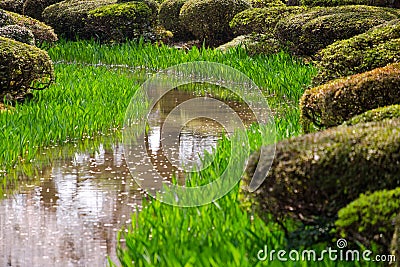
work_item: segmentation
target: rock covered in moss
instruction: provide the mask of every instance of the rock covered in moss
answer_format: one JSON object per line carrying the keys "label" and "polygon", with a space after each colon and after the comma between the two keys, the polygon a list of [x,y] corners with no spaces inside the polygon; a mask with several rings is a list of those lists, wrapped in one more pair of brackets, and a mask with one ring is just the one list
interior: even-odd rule
{"label": "rock covered in moss", "polygon": [[391,106],[387,106],[371,110],[368,111],[362,114],[356,116],[345,122],[344,125],[355,125],[359,123],[371,122],[376,121],[383,121],[381,120],[400,118],[400,105],[389,105]]}
{"label": "rock covered in moss", "polygon": [[295,15],[289,16],[279,21],[276,26],[275,35],[283,44],[287,44],[290,49],[295,53],[299,55],[311,56],[320,50],[333,43],[340,40],[344,40],[365,32],[373,27],[389,21],[395,19],[399,18],[400,12],[395,10],[376,7],[362,6],[339,6],[341,7],[318,8],[313,8],[306,12]]}
{"label": "rock covered in moss", "polygon": [[305,91],[300,101],[301,117],[305,131],[309,130],[310,126],[323,127],[330,127],[342,124],[345,121],[355,116],[376,108],[400,103],[400,63],[395,63],[382,68],[378,68],[371,71],[332,81]]}
{"label": "rock covered in moss", "polygon": [[253,55],[262,54],[266,55],[273,54],[280,52],[283,48],[279,42],[270,34],[251,34],[247,35],[242,35],[235,38],[231,41],[220,46],[216,48],[217,50],[226,51],[229,49],[240,47],[246,50],[249,55]]}
{"label": "rock covered in moss", "polygon": [[333,79],[348,76],[354,74],[372,70],[379,67],[383,67],[391,63],[400,62],[400,20],[397,19],[375,27],[364,33],[345,40],[336,42],[322,50],[317,55],[317,59],[316,63],[319,72],[313,80],[314,85],[321,84]]}
{"label": "rock covered in moss", "polygon": [[[277,143],[274,159],[267,175],[261,186],[254,193],[248,193],[248,197],[255,203],[260,214],[272,214],[274,218],[280,219],[291,217],[310,225],[317,225],[322,221],[327,223],[334,222],[338,211],[359,197],[361,193],[369,192],[386,189],[394,189],[400,185],[400,126],[400,120],[388,120],[381,122],[375,122],[358,124],[354,126],[341,126],[315,133],[288,139]],[[245,183],[253,176],[256,166],[260,165],[261,171],[268,171],[269,165],[264,163],[270,162],[270,154],[265,158],[259,158],[260,153],[254,153],[249,161]]]}
{"label": "rock covered in moss", "polygon": [[336,225],[338,234],[353,242],[358,242],[370,248],[373,242],[379,245],[382,251],[386,253],[390,253],[390,247],[395,228],[394,224],[397,214],[400,214],[400,187],[392,190],[383,190],[368,194],[363,194],[338,212],[338,218],[334,225]]}
{"label": "rock covered in moss", "polygon": [[54,73],[52,61],[46,52],[36,47],[3,37],[0,37],[0,99],[4,99],[5,96],[8,100],[17,100],[28,94],[30,89],[42,89],[47,88],[54,79]]}
{"label": "rock covered in moss", "polygon": [[229,23],[235,15],[244,10],[250,8],[250,4],[244,0],[189,0],[182,6],[180,14],[180,19],[193,35],[201,41],[205,40],[206,43],[210,45],[219,45],[233,38],[233,33],[229,26]]}

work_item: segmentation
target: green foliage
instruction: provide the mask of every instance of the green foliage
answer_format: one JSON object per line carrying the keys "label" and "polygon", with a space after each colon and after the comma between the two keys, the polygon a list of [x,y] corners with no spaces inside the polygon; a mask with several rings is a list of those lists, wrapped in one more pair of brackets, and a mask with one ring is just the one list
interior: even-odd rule
{"label": "green foliage", "polygon": [[92,36],[101,41],[115,41],[120,42],[129,39],[138,39],[142,36],[151,31],[155,25],[157,13],[152,10],[146,2],[153,2],[153,6],[157,6],[157,3],[151,0],[144,2],[134,1],[125,3],[121,3],[104,6],[89,11],[86,23],[86,27],[89,32],[91,32]]}
{"label": "green foliage", "polygon": [[250,0],[250,3],[253,8],[262,8],[273,7],[284,6],[284,3],[280,0]]}
{"label": "green foliage", "polygon": [[35,45],[35,41],[33,33],[29,30],[24,27],[23,27],[16,25],[6,25],[8,26],[1,27],[0,30],[0,36],[15,40],[24,43],[31,45]]}
{"label": "green foliage", "polygon": [[[256,192],[248,193],[257,205],[259,210],[259,214],[267,214],[272,213],[273,217],[279,220],[291,217],[308,225],[317,225],[319,229],[323,229],[333,223],[339,210],[357,198],[362,193],[386,189],[395,189],[400,183],[400,167],[398,163],[400,159],[400,120],[388,120],[381,122],[375,122],[346,127],[342,126],[315,133],[288,139],[277,143],[274,160],[265,180]],[[247,182],[253,175],[257,164],[266,171],[270,167],[262,165],[269,159],[259,158],[259,153],[255,153],[249,162]]]}
{"label": "green foliage", "polygon": [[394,266],[395,267],[400,267],[400,260],[399,262],[400,256],[400,213],[399,213],[395,220],[395,229],[392,241],[391,248],[391,254],[396,256],[397,261]]}
{"label": "green foliage", "polygon": [[338,218],[335,223],[339,234],[354,242],[359,242],[368,247],[374,242],[380,245],[382,250],[388,254],[390,251],[390,246],[394,232],[394,221],[397,215],[400,214],[400,187],[393,190],[384,190],[375,192],[371,194],[361,194],[359,198],[349,204],[338,212]]}
{"label": "green foliage", "polygon": [[31,89],[44,89],[53,81],[54,77],[52,62],[46,52],[33,46],[21,43],[4,37],[0,37],[0,99],[4,99],[5,97],[10,100],[15,100],[24,96]]}
{"label": "green foliage", "polygon": [[2,9],[13,12],[17,13],[22,14],[23,4],[23,0],[1,0],[0,3],[0,9]]}
{"label": "green foliage", "polygon": [[25,0],[23,4],[23,14],[41,21],[43,20],[42,13],[46,7],[51,5],[63,1],[61,0]]}
{"label": "green foliage", "polygon": [[169,30],[173,33],[175,40],[187,40],[192,38],[192,35],[181,20],[179,16],[182,7],[188,0],[165,0],[161,5],[159,11],[159,20],[161,24],[165,29]]}
{"label": "green foliage", "polygon": [[202,41],[205,40],[206,43],[210,45],[219,45],[229,40],[233,37],[233,33],[229,26],[229,23],[236,14],[250,7],[249,3],[244,0],[189,0],[182,6],[180,14],[180,19],[194,36]]}
{"label": "green foliage", "polygon": [[330,7],[342,5],[365,5],[376,6],[387,7],[400,8],[400,3],[399,1],[389,0],[301,0],[301,4],[303,5],[310,6],[323,6]]}
{"label": "green foliage", "polygon": [[341,7],[318,8],[314,8],[304,13],[289,16],[279,21],[276,26],[275,33],[278,40],[289,47],[295,54],[309,56],[313,55],[318,51],[335,42],[335,41],[347,39],[359,34],[363,33],[373,27],[394,19],[398,18],[400,13],[392,9],[388,9],[376,7],[360,6],[339,6]]}
{"label": "green foliage", "polygon": [[313,83],[317,85],[333,79],[367,71],[380,67],[383,67],[390,63],[399,62],[400,58],[400,20],[394,20],[378,26],[362,34],[353,37],[347,40],[338,41],[324,49],[317,54],[317,66],[319,70],[318,75],[314,78]]}
{"label": "green foliage", "polygon": [[306,90],[300,101],[300,105],[302,117],[302,122],[306,131],[313,125],[317,127],[330,127],[342,124],[345,121],[355,116],[363,113],[369,110],[376,108],[400,103],[400,63],[395,63],[382,68],[379,68],[371,71],[332,81],[326,84]]}
{"label": "green foliage", "polygon": [[236,35],[242,35],[254,33],[273,33],[276,25],[278,21],[292,14],[297,14],[305,11],[308,9],[302,7],[277,6],[279,7],[259,8],[255,8],[247,9],[235,15],[231,21],[230,26]]}
{"label": "green foliage", "polygon": [[12,24],[12,20],[9,14],[5,11],[1,9],[0,10],[0,27],[1,27],[5,26],[10,25]]}
{"label": "green foliage", "polygon": [[44,42],[48,43],[52,43],[58,40],[57,35],[56,35],[51,27],[35,19],[15,13],[9,12],[6,13],[10,16],[12,22],[9,24],[14,24],[28,29],[33,33],[37,45],[41,45]]}
{"label": "green foliage", "polygon": [[346,125],[354,125],[360,123],[376,121],[381,121],[387,119],[389,119],[400,118],[400,105],[389,105],[391,106],[387,106],[371,110],[368,111],[362,114],[356,116],[352,118],[344,123]]}
{"label": "green foliage", "polygon": [[84,39],[93,37],[92,33],[85,26],[85,22],[87,18],[90,11],[103,6],[116,3],[116,0],[67,0],[55,4],[48,7],[43,11],[42,15],[44,20],[48,25],[52,26],[57,34],[60,34],[69,39],[74,39],[78,36]]}

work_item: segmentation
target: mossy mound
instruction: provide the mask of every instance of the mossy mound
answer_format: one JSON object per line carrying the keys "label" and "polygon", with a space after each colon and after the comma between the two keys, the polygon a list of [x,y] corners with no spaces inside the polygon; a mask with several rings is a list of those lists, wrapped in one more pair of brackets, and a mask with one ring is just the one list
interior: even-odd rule
{"label": "mossy mound", "polygon": [[[155,27],[157,16],[157,11],[153,11],[147,3],[152,2],[149,0],[145,2],[136,1],[114,4],[105,6],[89,11],[86,26],[87,30],[92,33],[92,36],[101,41],[112,41],[121,42],[127,39],[138,39],[151,31]],[[156,6],[157,2],[152,1]]]}
{"label": "mossy mound", "polygon": [[0,27],[7,26],[7,25],[11,25],[13,22],[10,15],[4,10],[0,9]]}
{"label": "mossy mound", "polygon": [[270,34],[250,34],[248,35],[242,35],[235,38],[231,41],[220,46],[216,49],[223,51],[227,51],[229,49],[240,47],[246,50],[249,55],[253,55],[262,54],[266,55],[278,53],[283,49],[278,41]]}
{"label": "mossy mound", "polygon": [[331,7],[343,5],[363,5],[376,6],[385,7],[400,8],[400,2],[395,0],[301,0],[301,4],[307,6],[322,6]]}
{"label": "mossy mound", "polygon": [[368,111],[362,114],[356,116],[345,122],[344,125],[355,125],[359,123],[362,123],[376,121],[381,121],[387,119],[393,119],[400,118],[400,105],[389,105],[391,106],[387,106],[371,110]]}
{"label": "mossy mound", "polygon": [[22,14],[23,9],[23,5],[24,1],[22,0],[1,0],[0,3],[0,9],[1,9],[17,13]]}
{"label": "mossy mound", "polygon": [[45,9],[42,14],[44,20],[48,25],[52,26],[57,34],[62,35],[66,38],[74,40],[77,36],[83,39],[89,39],[94,36],[86,26],[86,22],[89,12],[97,8],[111,4],[115,4],[118,0],[66,0],[47,7]]}
{"label": "mossy mound", "polygon": [[205,42],[210,45],[217,46],[230,40],[233,38],[233,33],[229,26],[229,23],[235,15],[244,10],[250,8],[250,4],[244,0],[188,0],[182,7],[180,14],[180,18],[182,22],[193,35],[200,40]]}
{"label": "mossy mound", "polygon": [[274,7],[285,6],[283,2],[280,0],[250,0],[250,3],[253,8],[261,8]]}
{"label": "mossy mound", "polygon": [[41,21],[43,20],[42,13],[46,7],[62,1],[63,0],[25,0],[23,4],[23,14],[30,17],[37,19]]}
{"label": "mossy mound", "polygon": [[30,89],[42,89],[47,88],[54,79],[54,74],[52,61],[46,52],[36,47],[6,38],[0,36],[0,99],[4,99],[5,96],[7,100],[13,101],[21,99],[27,94],[28,94]]}
{"label": "mossy mound", "polygon": [[283,18],[293,14],[298,14],[307,10],[306,8],[302,7],[298,7],[278,6],[280,7],[259,8],[255,8],[247,9],[235,15],[231,21],[230,26],[236,35],[244,35],[254,33],[270,33],[274,32],[275,27],[279,20]]}
{"label": "mossy mound", "polygon": [[8,26],[1,27],[0,30],[0,36],[15,40],[24,43],[31,45],[35,45],[35,39],[33,33],[28,29],[27,28],[16,25],[6,25]]}
{"label": "mossy mound", "polygon": [[277,38],[281,43],[286,44],[295,54],[308,56],[312,56],[318,51],[337,41],[347,39],[367,31],[373,27],[389,21],[395,19],[399,18],[399,11],[377,7],[361,6],[339,6],[341,7],[318,8],[314,8],[304,13],[290,16],[280,20],[276,26],[275,33]]}
{"label": "mossy mound", "polygon": [[[246,194],[246,187],[244,186],[244,193],[256,206],[260,215],[272,213],[273,217],[279,220],[290,217],[299,220],[308,225],[317,225],[321,222],[325,222],[319,229],[323,228],[336,220],[337,212],[351,202],[358,198],[361,193],[372,192],[385,189],[392,190],[400,185],[400,120],[388,120],[381,122],[375,122],[360,124],[353,126],[342,126],[285,140],[277,143],[274,159],[267,175],[261,186],[255,192]],[[267,155],[266,158],[259,158],[260,153],[254,153],[249,161],[245,183],[253,176],[257,163],[261,168],[261,172],[268,170],[269,165],[263,162],[269,163],[271,155]]]}
{"label": "mossy mound", "polygon": [[376,108],[400,103],[400,63],[395,63],[382,68],[378,68],[371,71],[332,81],[328,83],[305,91],[300,101],[301,117],[304,128],[307,133],[312,125],[319,128],[339,125],[355,116]]}
{"label": "mossy mound", "polygon": [[335,223],[338,233],[343,237],[353,242],[359,242],[367,247],[371,247],[372,242],[378,244],[384,252],[389,253],[390,251],[390,247],[394,232],[394,222],[398,214],[400,214],[400,187],[392,190],[384,190],[375,192],[371,194],[363,194],[357,199],[349,204],[338,212],[338,219]]}
{"label": "mossy mound", "polygon": [[179,17],[181,8],[188,0],[166,0],[160,5],[159,14],[159,19],[160,23],[166,30],[170,30],[173,34],[175,40],[188,40],[193,38],[193,36]]}
{"label": "mossy mound", "polygon": [[400,62],[400,20],[397,19],[378,26],[371,29],[365,33],[355,36],[349,39],[336,42],[322,50],[317,55],[317,59],[316,64],[319,71],[318,75],[313,80],[313,84],[317,85],[333,79],[348,76],[353,74],[365,72],[376,68],[385,66],[391,63]]}

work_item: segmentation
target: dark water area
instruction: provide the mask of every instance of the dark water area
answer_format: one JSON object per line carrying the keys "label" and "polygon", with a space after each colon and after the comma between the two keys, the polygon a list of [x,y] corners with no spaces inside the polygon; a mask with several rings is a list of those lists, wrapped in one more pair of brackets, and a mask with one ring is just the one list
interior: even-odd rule
{"label": "dark water area", "polygon": [[[7,189],[9,193],[0,200],[0,266],[106,266],[108,257],[114,262],[118,262],[116,254],[118,232],[124,230],[131,222],[131,215],[141,210],[141,202],[145,194],[137,185],[126,166],[122,143],[115,137],[108,137],[101,140],[88,141],[85,145],[69,144],[44,150],[30,165],[7,175],[18,177],[18,185]],[[178,154],[179,163],[192,162],[199,162],[205,151],[212,152],[225,129],[218,123],[202,118],[190,122],[182,129]],[[192,93],[177,90],[168,94],[159,103],[150,117],[152,127],[146,136],[147,152],[151,157],[156,169],[167,176],[173,172],[164,155],[160,144],[162,123],[176,104],[194,97]],[[252,118],[240,103],[230,102],[231,107],[242,113],[239,117],[250,123]]]}

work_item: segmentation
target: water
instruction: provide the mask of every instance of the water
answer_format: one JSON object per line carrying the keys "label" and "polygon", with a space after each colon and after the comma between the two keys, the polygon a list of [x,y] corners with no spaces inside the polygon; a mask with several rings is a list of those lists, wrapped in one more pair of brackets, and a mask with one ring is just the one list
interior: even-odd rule
{"label": "water", "polygon": [[[107,256],[116,263],[117,233],[131,223],[131,215],[141,208],[141,201],[144,196],[127,169],[123,155],[122,145],[113,138],[107,138],[100,141],[89,142],[81,147],[74,144],[44,150],[30,167],[24,168],[29,170],[29,174],[23,171],[17,171],[13,174],[19,177],[19,186],[7,188],[12,192],[0,200],[0,266],[107,266]],[[225,130],[219,124],[207,119],[201,118],[189,123],[182,129],[178,157],[181,164],[191,161],[199,162],[204,150],[211,152]],[[173,172],[173,167],[167,164],[160,143],[161,125],[166,116],[176,104],[195,96],[189,92],[174,91],[163,99],[154,112],[156,121],[146,137],[148,150],[156,168],[167,176]],[[231,102],[232,107],[241,111],[245,121],[251,122],[251,116],[247,116],[246,108],[235,102]]]}

